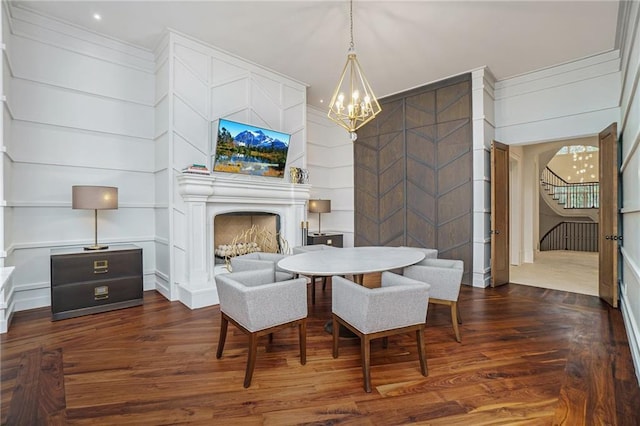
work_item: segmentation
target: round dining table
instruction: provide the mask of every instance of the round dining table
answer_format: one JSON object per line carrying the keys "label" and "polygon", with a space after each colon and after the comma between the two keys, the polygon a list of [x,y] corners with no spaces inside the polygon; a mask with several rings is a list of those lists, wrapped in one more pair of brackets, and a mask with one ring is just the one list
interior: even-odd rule
{"label": "round dining table", "polygon": [[285,257],[278,262],[278,267],[289,272],[308,276],[321,277],[336,275],[352,275],[356,283],[361,284],[365,274],[380,272],[409,266],[419,262],[424,259],[425,253],[420,250],[404,247],[364,246],[364,247],[339,248],[332,250],[321,250],[308,252]]}
{"label": "round dining table", "polygon": [[[337,275],[341,276],[352,275],[354,282],[363,285],[363,275],[396,269],[416,264],[425,258],[425,253],[420,250],[404,247],[364,246],[366,247],[339,248],[328,250],[317,250],[285,257],[278,262],[278,268],[297,274],[313,277],[323,277]],[[340,327],[340,337],[355,338],[354,334],[344,327]],[[330,319],[324,326],[325,332],[332,334],[332,323]]]}

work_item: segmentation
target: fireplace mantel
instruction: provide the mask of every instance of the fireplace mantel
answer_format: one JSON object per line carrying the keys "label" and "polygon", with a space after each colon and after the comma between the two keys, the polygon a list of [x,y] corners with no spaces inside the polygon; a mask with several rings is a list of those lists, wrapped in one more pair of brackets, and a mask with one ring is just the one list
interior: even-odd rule
{"label": "fireplace mantel", "polygon": [[177,176],[178,191],[184,201],[185,207],[186,236],[185,241],[185,268],[184,277],[178,277],[178,299],[192,309],[219,303],[214,277],[214,218],[217,214],[241,211],[271,212],[280,216],[282,236],[291,247],[303,244],[299,225],[306,220],[306,204],[309,198],[310,185],[285,182],[281,179],[236,175],[226,175],[215,174],[211,176],[187,174]]}

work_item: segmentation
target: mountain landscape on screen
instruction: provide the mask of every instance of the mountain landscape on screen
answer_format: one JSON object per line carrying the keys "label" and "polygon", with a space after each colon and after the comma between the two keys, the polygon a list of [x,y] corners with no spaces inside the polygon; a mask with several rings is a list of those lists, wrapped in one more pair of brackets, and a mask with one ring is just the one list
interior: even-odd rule
{"label": "mountain landscape on screen", "polygon": [[249,131],[247,130],[237,135],[233,138],[236,145],[242,145],[243,143],[247,146],[256,147],[280,149],[287,149],[288,145],[278,139],[274,139],[274,138],[267,135],[261,130],[257,131]]}
{"label": "mountain landscape on screen", "polygon": [[288,134],[222,119],[218,122],[214,167],[214,171],[283,178],[290,139]]}

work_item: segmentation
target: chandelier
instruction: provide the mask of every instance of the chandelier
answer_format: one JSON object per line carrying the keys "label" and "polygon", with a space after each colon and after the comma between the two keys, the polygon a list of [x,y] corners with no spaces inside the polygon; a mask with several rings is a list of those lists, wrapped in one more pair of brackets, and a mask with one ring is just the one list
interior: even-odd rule
{"label": "chandelier", "polygon": [[328,117],[333,121],[350,132],[352,142],[357,139],[356,131],[375,117],[382,110],[361,68],[356,56],[353,38],[353,0],[350,0],[350,45],[347,60],[331,100]]}

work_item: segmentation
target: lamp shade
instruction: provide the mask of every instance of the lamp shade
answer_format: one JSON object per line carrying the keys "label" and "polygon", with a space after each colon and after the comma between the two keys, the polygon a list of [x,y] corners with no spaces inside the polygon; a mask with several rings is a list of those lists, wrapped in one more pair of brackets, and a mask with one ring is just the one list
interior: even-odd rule
{"label": "lamp shade", "polygon": [[327,213],[331,212],[331,200],[323,200],[317,199],[315,200],[309,200],[309,206],[308,211],[312,213]]}
{"label": "lamp shade", "polygon": [[72,186],[72,209],[90,209],[94,210],[113,209],[118,209],[118,187],[98,186],[85,186],[79,185],[77,186]]}

